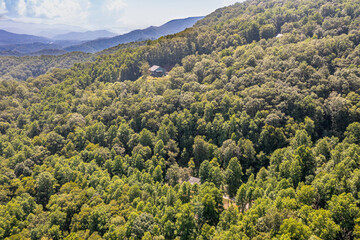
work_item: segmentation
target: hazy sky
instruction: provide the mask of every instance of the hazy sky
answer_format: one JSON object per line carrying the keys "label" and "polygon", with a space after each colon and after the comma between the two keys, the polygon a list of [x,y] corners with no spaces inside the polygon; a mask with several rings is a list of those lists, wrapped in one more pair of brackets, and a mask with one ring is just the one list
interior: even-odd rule
{"label": "hazy sky", "polygon": [[123,32],[131,29],[147,27],[151,25],[160,25],[171,19],[183,18],[191,16],[197,16],[206,15],[218,8],[232,4],[240,0],[0,0],[0,16],[20,21],[28,22],[58,24],[76,25],[88,29],[107,29],[119,32]]}

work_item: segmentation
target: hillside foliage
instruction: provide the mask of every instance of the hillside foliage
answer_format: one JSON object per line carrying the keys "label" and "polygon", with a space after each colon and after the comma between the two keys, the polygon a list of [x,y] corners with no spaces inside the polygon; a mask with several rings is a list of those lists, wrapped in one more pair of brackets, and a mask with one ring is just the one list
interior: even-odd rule
{"label": "hillside foliage", "polygon": [[[69,70],[55,69],[44,75],[24,81],[4,80],[0,82],[0,239],[197,239],[202,240],[213,239],[360,239],[360,68],[360,0],[311,1],[307,0],[250,0],[214,12],[184,32],[99,56],[93,62],[77,63]],[[154,64],[173,68],[167,77],[160,78],[149,77],[148,66]],[[200,177],[201,185],[188,183],[190,176]]]}

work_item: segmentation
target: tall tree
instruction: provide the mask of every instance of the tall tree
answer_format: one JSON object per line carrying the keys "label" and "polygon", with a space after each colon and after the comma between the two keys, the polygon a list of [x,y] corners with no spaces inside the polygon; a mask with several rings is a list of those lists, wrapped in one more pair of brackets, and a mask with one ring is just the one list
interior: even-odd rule
{"label": "tall tree", "polygon": [[225,172],[225,177],[227,185],[227,192],[231,198],[235,196],[238,189],[242,183],[241,177],[243,176],[242,168],[237,158],[236,157],[231,159]]}

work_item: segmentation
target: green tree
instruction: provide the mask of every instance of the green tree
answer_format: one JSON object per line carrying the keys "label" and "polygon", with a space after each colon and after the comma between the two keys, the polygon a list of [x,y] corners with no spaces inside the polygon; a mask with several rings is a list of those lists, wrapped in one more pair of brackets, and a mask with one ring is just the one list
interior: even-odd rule
{"label": "green tree", "polygon": [[131,202],[135,199],[141,196],[141,190],[139,186],[139,185],[136,184],[136,185],[131,186],[129,190],[128,197],[129,195],[129,199]]}
{"label": "green tree", "polygon": [[242,168],[237,158],[232,158],[229,163],[227,168],[225,172],[225,177],[227,185],[227,192],[231,198],[235,196],[238,189],[242,183],[241,177],[243,176]]}
{"label": "green tree", "polygon": [[46,146],[51,153],[54,154],[62,149],[65,143],[65,142],[64,138],[60,135],[54,132],[51,132],[47,135],[46,140]]}
{"label": "green tree", "polygon": [[296,196],[298,202],[302,204],[308,205],[312,205],[315,202],[316,198],[316,194],[314,186],[304,185],[297,189]]}
{"label": "green tree", "polygon": [[105,207],[107,206],[99,206],[97,207],[91,211],[89,218],[89,229],[93,232],[98,232],[100,235],[104,235],[106,231],[107,231],[109,227],[109,223],[110,215],[108,209]]}
{"label": "green tree", "polygon": [[260,29],[260,34],[261,38],[267,39],[275,37],[276,33],[276,29],[274,25],[272,24],[266,24],[268,25],[263,25]]}
{"label": "green tree", "polygon": [[202,199],[201,204],[202,202],[203,210],[203,217],[205,222],[209,224],[214,226],[218,223],[219,217],[219,215],[214,197],[209,194],[206,194]]}
{"label": "green tree", "polygon": [[164,227],[164,237],[167,239],[174,239],[175,235],[175,224],[172,222],[168,220],[165,224]]}
{"label": "green tree", "polygon": [[238,216],[239,214],[238,209],[232,206],[231,205],[228,209],[223,211],[220,215],[220,220],[218,224],[218,226],[222,231],[226,231],[230,229],[230,227],[236,225],[236,224],[238,220]]}
{"label": "green tree", "polygon": [[159,157],[165,157],[166,153],[164,143],[162,140],[159,140],[155,145],[154,149],[154,153],[155,155],[159,155]]}
{"label": "green tree", "polygon": [[180,237],[181,240],[194,239],[195,237],[196,229],[195,216],[193,211],[193,207],[188,203],[181,206],[181,207],[178,214],[176,214],[176,225],[175,223],[176,229],[176,235]]}
{"label": "green tree", "polygon": [[305,147],[305,145],[303,145],[296,149],[294,156],[294,159],[298,160],[301,166],[302,175],[301,177],[302,181],[305,181],[306,176],[313,175],[314,175],[316,167],[316,161],[312,151],[309,147]]}
{"label": "green tree", "polygon": [[199,175],[200,179],[202,184],[209,180],[210,176],[210,172],[211,166],[209,161],[207,160],[206,160],[200,164]]}
{"label": "green tree", "polygon": [[344,134],[346,138],[345,137],[345,141],[350,142],[348,143],[353,143],[360,144],[360,124],[359,122],[355,122],[355,123],[350,124],[347,128],[345,133]]}
{"label": "green tree", "polygon": [[42,204],[45,208],[45,206],[50,198],[50,197],[54,192],[56,184],[56,181],[51,173],[47,172],[44,172],[40,173],[36,180],[36,185],[37,199],[38,203]]}
{"label": "green tree", "polygon": [[153,173],[153,177],[154,181],[161,182],[162,182],[163,176],[163,172],[160,165],[159,165],[154,169]]}
{"label": "green tree", "polygon": [[153,146],[153,134],[147,129],[143,129],[140,133],[140,139],[139,137],[140,144],[142,144],[144,146],[149,146],[151,149]]}
{"label": "green tree", "polygon": [[222,186],[223,182],[223,173],[219,166],[212,166],[210,170],[209,177],[209,182],[210,182],[214,183],[217,188],[220,188]]}
{"label": "green tree", "polygon": [[266,125],[260,134],[259,143],[261,147],[261,150],[267,153],[270,153],[276,149],[284,147],[286,143],[286,138],[283,132],[280,128],[276,128],[272,126]]}
{"label": "green tree", "polygon": [[306,240],[310,238],[311,232],[310,228],[301,222],[296,220],[297,219],[290,218],[289,219],[285,219],[283,223],[280,227],[280,229],[279,234],[282,239],[287,239],[302,240]]}
{"label": "green tree", "polygon": [[340,231],[340,226],[336,224],[333,220],[331,216],[331,212],[327,210],[321,209],[310,213],[309,217],[310,221],[310,225],[309,225],[312,230],[314,234],[322,239],[336,239]]}
{"label": "green tree", "polygon": [[311,147],[312,145],[311,137],[309,135],[305,130],[299,130],[297,131],[296,131],[295,135],[291,140],[290,145],[294,148],[292,149],[296,149],[303,145],[306,147]]}
{"label": "green tree", "polygon": [[195,167],[199,167],[201,163],[205,160],[208,160],[210,157],[209,148],[209,144],[205,141],[203,137],[199,136],[196,136],[194,140],[193,150],[194,156]]}
{"label": "green tree", "polygon": [[245,33],[245,37],[247,42],[250,43],[253,41],[259,41],[260,39],[259,27],[257,23],[253,21],[248,23],[247,26]]}
{"label": "green tree", "polygon": [[140,215],[136,217],[132,225],[132,229],[131,234],[134,238],[135,239],[141,239],[144,235],[144,233],[148,232],[152,232],[154,225],[154,220],[153,216],[147,213],[141,213]]}
{"label": "green tree", "polygon": [[169,183],[171,186],[175,186],[178,182],[180,178],[180,169],[179,167],[176,163],[168,169],[166,175],[167,178]]}
{"label": "green tree", "polygon": [[143,62],[141,65],[140,69],[141,75],[145,78],[146,78],[150,76],[150,66],[148,62]]}
{"label": "green tree", "polygon": [[246,208],[247,202],[248,204],[247,197],[246,192],[247,194],[246,185],[244,184],[242,184],[238,190],[236,196],[236,204],[239,206],[241,211],[244,212]]}
{"label": "green tree", "polygon": [[191,198],[191,184],[188,182],[183,182],[180,187],[178,194],[179,198],[182,202],[182,203],[186,203],[190,202]]}
{"label": "green tree", "polygon": [[207,225],[209,224],[204,224],[201,229],[200,238],[202,240],[211,240],[215,234],[215,227],[213,226]]}
{"label": "green tree", "polygon": [[330,212],[331,211],[333,219],[334,219],[336,223],[340,225],[342,231],[342,235],[344,238],[353,231],[355,224],[355,219],[359,218],[360,211],[356,204],[356,202],[352,195],[349,192],[348,194],[344,193],[338,196],[334,195],[328,203],[329,207]]}

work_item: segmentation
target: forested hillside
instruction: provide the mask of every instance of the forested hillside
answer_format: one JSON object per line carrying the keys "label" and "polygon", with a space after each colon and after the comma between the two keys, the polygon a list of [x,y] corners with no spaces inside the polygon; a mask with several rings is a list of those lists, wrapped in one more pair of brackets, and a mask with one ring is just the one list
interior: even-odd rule
{"label": "forested hillside", "polygon": [[[216,11],[186,31],[135,47],[109,51],[92,62],[75,64],[70,70],[55,69],[46,75],[24,81],[5,80],[0,83],[0,239],[214,239],[360,239],[360,122],[360,0],[311,1],[307,0],[251,0]],[[153,78],[149,76],[148,67],[154,64],[173,68],[165,78]],[[190,185],[189,176],[200,177],[201,184]]]}
{"label": "forested hillside", "polygon": [[38,52],[32,53],[40,56],[25,56],[21,57],[13,56],[0,56],[0,80],[16,80],[25,81],[30,78],[34,78],[52,71],[54,69],[60,68],[61,69],[67,69],[72,67],[76,63],[81,63],[95,61],[97,57],[106,54],[111,54],[117,52],[121,49],[127,48],[131,48],[141,46],[146,44],[146,42],[136,42],[134,43],[122,44],[115,47],[111,48],[105,50],[94,54],[79,52],[74,52],[63,54],[60,50],[61,55],[56,56],[58,52],[55,50],[42,50]]}

